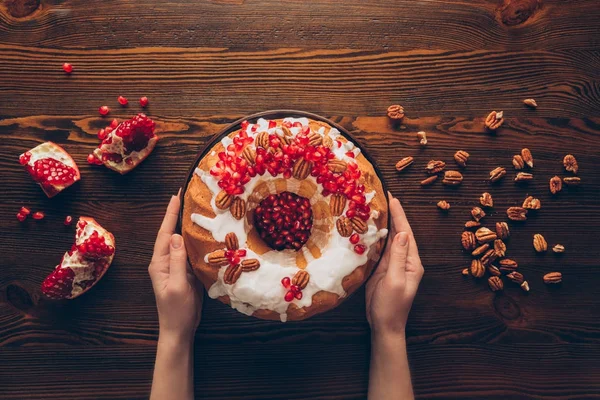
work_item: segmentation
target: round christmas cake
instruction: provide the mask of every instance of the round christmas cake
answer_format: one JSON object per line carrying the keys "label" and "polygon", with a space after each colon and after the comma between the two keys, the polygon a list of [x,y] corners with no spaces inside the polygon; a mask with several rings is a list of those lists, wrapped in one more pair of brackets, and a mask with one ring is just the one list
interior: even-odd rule
{"label": "round christmas cake", "polygon": [[199,162],[185,190],[182,218],[182,232],[192,269],[207,289],[209,297],[218,299],[245,314],[265,319],[300,320],[333,308],[354,291],[366,280],[379,260],[387,234],[388,208],[386,195],[372,164],[364,157],[359,148],[328,123],[312,119],[291,117],[271,120],[260,118],[253,123],[246,121],[214,145]]}

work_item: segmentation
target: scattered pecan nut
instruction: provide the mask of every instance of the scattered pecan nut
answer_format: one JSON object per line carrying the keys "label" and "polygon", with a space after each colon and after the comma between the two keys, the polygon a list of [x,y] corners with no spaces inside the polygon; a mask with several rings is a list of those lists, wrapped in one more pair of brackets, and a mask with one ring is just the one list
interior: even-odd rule
{"label": "scattered pecan nut", "polygon": [[351,223],[354,230],[360,234],[364,234],[368,231],[368,227],[367,222],[357,216],[352,218],[351,219]]}
{"label": "scattered pecan nut", "polygon": [[527,218],[527,212],[528,210],[522,207],[511,207],[507,209],[507,214],[508,218],[514,221],[525,221]]}
{"label": "scattered pecan nut", "polygon": [[495,227],[496,233],[499,239],[506,240],[510,235],[510,233],[508,225],[506,222],[497,222]]}
{"label": "scattered pecan nut", "polygon": [[561,244],[556,244],[552,249],[554,253],[563,253],[565,251],[565,247]]}
{"label": "scattered pecan nut", "polygon": [[493,276],[499,276],[501,275],[501,271],[497,267],[493,265],[489,265],[487,268],[488,273]]}
{"label": "scattered pecan nut", "polygon": [[516,170],[520,170],[524,168],[525,164],[525,163],[521,155],[514,155],[513,157],[512,164]]}
{"label": "scattered pecan nut", "polygon": [[250,146],[246,146],[242,152],[242,157],[246,160],[248,164],[253,164],[255,163],[256,155],[256,151],[252,148]]}
{"label": "scattered pecan nut", "polygon": [[305,158],[299,158],[295,163],[292,169],[292,176],[298,180],[302,180],[306,179],[309,175],[312,169],[313,163],[304,159]]}
{"label": "scattered pecan nut", "polygon": [[330,205],[330,209],[333,216],[341,216],[346,205],[346,198],[344,195],[338,194],[335,194],[331,195]]}
{"label": "scattered pecan nut", "polygon": [[508,274],[507,273],[507,278],[511,280],[511,281],[520,285],[521,284],[524,282],[524,277],[521,273],[514,271]]}
{"label": "scattered pecan nut", "polygon": [[245,216],[246,212],[246,202],[242,199],[238,197],[235,197],[232,202],[230,209],[230,211],[232,215],[235,219],[240,220]]}
{"label": "scattered pecan nut", "polygon": [[421,146],[424,147],[427,145],[428,141],[427,142],[426,132],[422,131],[418,131],[420,132],[417,132],[417,137]]}
{"label": "scattered pecan nut", "polygon": [[494,183],[498,181],[503,178],[506,174],[506,169],[502,167],[498,167],[493,170],[489,173],[490,178],[489,179],[490,183]]}
{"label": "scattered pecan nut", "polygon": [[219,267],[224,266],[229,264],[229,260],[225,256],[225,251],[223,250],[217,250],[209,254],[207,259],[209,264],[210,265],[214,267]]}
{"label": "scattered pecan nut", "polygon": [[547,250],[547,243],[543,235],[539,234],[534,234],[533,239],[533,245],[536,251],[536,252],[540,253],[548,251]]}
{"label": "scattered pecan nut", "polygon": [[404,108],[400,105],[392,105],[388,107],[387,112],[387,116],[392,120],[400,120],[404,117],[405,113],[404,112]]}
{"label": "scattered pecan nut", "polygon": [[483,254],[489,250],[490,249],[490,245],[487,243],[486,243],[474,249],[472,253],[472,256],[477,257]]}
{"label": "scattered pecan nut", "polygon": [[492,249],[490,249],[484,253],[480,259],[483,265],[487,267],[491,265],[497,258],[495,251]]}
{"label": "scattered pecan nut", "polygon": [[500,239],[496,239],[494,242],[494,249],[495,253],[498,258],[504,257],[506,254],[506,250],[507,248],[504,242]]}
{"label": "scattered pecan nut", "polygon": [[454,155],[454,159],[457,164],[462,167],[465,168],[469,157],[469,153],[463,150],[458,150]]}
{"label": "scattered pecan nut", "polygon": [[292,279],[292,284],[297,285],[302,291],[308,284],[310,279],[310,275],[307,271],[303,270],[301,270],[296,273]]}
{"label": "scattered pecan nut", "polygon": [[463,231],[461,235],[461,243],[464,249],[468,251],[472,251],[476,248],[477,244],[476,237],[474,233],[470,231]]}
{"label": "scattered pecan nut", "polygon": [[556,194],[562,190],[562,181],[559,176],[555,176],[550,179],[549,183],[549,187],[550,191],[552,194]]}
{"label": "scattered pecan nut", "polygon": [[503,116],[503,111],[495,112],[497,111],[493,111],[486,117],[485,124],[486,128],[491,131],[495,131],[496,130],[502,125],[504,121]]}
{"label": "scattered pecan nut", "polygon": [[241,275],[243,271],[242,272],[242,267],[239,263],[235,265],[229,265],[225,271],[223,278],[224,283],[227,284],[231,285],[235,284]]}
{"label": "scattered pecan nut", "polygon": [[241,262],[241,268],[243,272],[249,272],[257,270],[260,266],[260,263],[258,259],[246,259]]}
{"label": "scattered pecan nut", "polygon": [[467,221],[465,224],[465,228],[468,229],[472,229],[477,228],[481,226],[481,223],[477,221]]}
{"label": "scattered pecan nut", "polygon": [[474,220],[479,222],[480,220],[486,216],[486,213],[479,207],[475,207],[471,209],[471,214]]}
{"label": "scattered pecan nut", "polygon": [[484,207],[493,207],[493,199],[490,193],[486,192],[485,192],[481,195],[480,200],[480,204]]}
{"label": "scattered pecan nut", "polygon": [[524,101],[522,102],[529,107],[534,108],[534,109],[538,107],[538,106],[535,100],[531,98],[530,98],[522,100]]}
{"label": "scattered pecan nut", "polygon": [[464,268],[461,272],[463,276],[468,276],[470,273],[469,268]]}
{"label": "scattered pecan nut", "polygon": [[532,210],[536,210],[541,208],[541,202],[539,199],[535,198],[532,196],[528,196],[524,201],[522,207],[526,209]]}
{"label": "scattered pecan nut", "polygon": [[395,167],[397,171],[401,171],[408,167],[409,166],[414,162],[414,158],[410,156],[408,156],[403,158],[396,163]]}
{"label": "scattered pecan nut", "polygon": [[268,132],[264,131],[258,134],[255,139],[255,143],[257,147],[261,147],[265,149],[269,149],[269,136]]}
{"label": "scattered pecan nut", "polygon": [[514,181],[519,183],[522,182],[528,182],[532,180],[533,178],[533,174],[529,173],[522,172],[518,172],[515,177],[514,180]]}
{"label": "scattered pecan nut", "polygon": [[562,274],[559,272],[551,272],[549,273],[544,275],[543,278],[544,283],[549,284],[557,284],[561,282],[562,280]]}
{"label": "scattered pecan nut", "polygon": [[239,242],[236,234],[232,232],[231,232],[226,235],[225,240],[225,244],[227,249],[231,250],[235,250],[239,249]]}
{"label": "scattered pecan nut", "polygon": [[509,273],[515,271],[518,267],[518,266],[517,262],[511,259],[506,258],[504,259],[503,259],[498,262],[500,267],[499,267],[502,272],[507,272]]}
{"label": "scattered pecan nut", "polygon": [[454,186],[459,185],[463,182],[463,177],[461,173],[457,171],[449,170],[444,172],[444,177],[442,183],[445,185]]}
{"label": "scattered pecan nut", "polygon": [[336,222],[336,227],[339,233],[342,237],[349,237],[352,235],[353,229],[352,223],[350,219],[344,216],[341,216]]}
{"label": "scattered pecan nut", "polygon": [[578,177],[564,177],[563,180],[563,182],[569,186],[576,186],[580,185],[581,181],[582,180]]}
{"label": "scattered pecan nut", "polygon": [[494,292],[503,290],[504,286],[502,281],[500,277],[496,276],[493,276],[488,279],[488,284],[491,290]]}
{"label": "scattered pecan nut", "polygon": [[575,174],[577,174],[578,170],[578,164],[576,159],[573,155],[569,154],[566,154],[563,159],[563,163],[565,170],[571,172]]}
{"label": "scattered pecan nut", "polygon": [[531,151],[527,148],[523,148],[521,151],[521,156],[526,165],[530,166],[529,167],[529,168],[533,168],[534,164],[532,155]]}
{"label": "scattered pecan nut", "polygon": [[442,200],[437,203],[437,207],[445,211],[449,210],[451,206],[449,205],[451,204],[444,200]]}
{"label": "scattered pecan nut", "polygon": [[343,173],[347,168],[347,163],[344,161],[335,159],[331,159],[333,160],[328,161],[327,166],[330,171],[336,173]]}
{"label": "scattered pecan nut", "polygon": [[444,170],[446,164],[444,161],[438,160],[430,160],[426,166],[426,172],[429,174],[436,174]]}
{"label": "scattered pecan nut", "polygon": [[530,290],[530,289],[529,285],[527,281],[524,281],[520,286],[522,290],[526,291],[524,292],[529,292]]}
{"label": "scattered pecan nut", "polygon": [[233,201],[233,196],[229,195],[225,190],[221,190],[217,195],[215,199],[215,203],[216,207],[222,210],[227,210],[231,205]]}
{"label": "scattered pecan nut", "polygon": [[472,276],[476,278],[482,278],[485,272],[485,268],[479,259],[475,259],[471,261],[470,271]]}
{"label": "scattered pecan nut", "polygon": [[433,175],[429,177],[420,182],[420,185],[423,186],[428,186],[432,184],[438,179],[438,175]]}

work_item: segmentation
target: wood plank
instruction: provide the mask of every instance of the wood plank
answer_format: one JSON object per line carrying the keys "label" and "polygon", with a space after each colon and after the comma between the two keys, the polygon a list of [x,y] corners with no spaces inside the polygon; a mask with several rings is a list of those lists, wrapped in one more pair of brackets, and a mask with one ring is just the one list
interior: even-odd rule
{"label": "wood plank", "polygon": [[[150,43],[160,47],[203,47],[246,48],[250,42],[253,48],[277,48],[283,43],[296,47],[333,49],[364,46],[395,50],[428,49],[469,50],[475,49],[550,50],[596,49],[598,42],[597,22],[600,12],[594,0],[564,2],[559,0],[471,1],[454,0],[448,1],[431,0],[418,2],[373,0],[367,3],[359,0],[346,1],[342,4],[335,0],[312,0],[308,9],[305,2],[300,0],[282,2],[274,0],[255,1],[233,0],[215,0],[199,2],[192,0],[170,1],[158,3],[148,1],[111,3],[99,0],[74,0],[67,2],[43,1],[41,7],[30,7],[25,10],[0,7],[0,43],[14,45],[29,44],[42,47],[69,48],[119,48],[142,47]],[[40,4],[40,0],[25,2]],[[6,3],[22,3],[12,0]]]}
{"label": "wood plank", "polygon": [[[597,51],[522,51],[516,52],[488,50],[462,51],[428,50],[395,51],[339,49],[335,50],[309,50],[282,48],[262,51],[228,51],[217,48],[194,49],[149,47],[125,50],[67,50],[2,45],[0,49],[0,84],[5,98],[16,100],[0,102],[0,117],[23,117],[34,113],[38,115],[97,115],[99,105],[109,105],[117,117],[140,111],[137,101],[143,94],[150,98],[149,112],[155,115],[187,117],[236,113],[252,113],[263,110],[282,108],[299,109],[333,115],[385,115],[388,104],[403,103],[409,118],[441,116],[485,117],[491,110],[504,110],[506,117],[528,117],[533,116],[560,118],[598,116],[600,88],[597,84],[600,59]],[[540,106],[534,113],[522,104],[522,99],[534,97]],[[124,111],[115,100],[121,94],[131,99],[131,106]],[[75,72],[68,77],[60,67],[65,60],[75,65]]]}

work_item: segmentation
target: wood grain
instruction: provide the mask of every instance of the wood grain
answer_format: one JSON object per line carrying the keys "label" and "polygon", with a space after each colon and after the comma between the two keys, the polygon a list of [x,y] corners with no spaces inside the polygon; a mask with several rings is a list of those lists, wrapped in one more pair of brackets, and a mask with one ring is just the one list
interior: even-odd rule
{"label": "wood grain", "polygon": [[[426,272],[410,314],[407,335],[415,390],[418,398],[529,399],[600,399],[600,286],[597,238],[600,234],[600,64],[598,20],[600,11],[595,1],[522,0],[334,1],[213,0],[194,1],[4,0],[0,5],[0,198],[0,399],[147,399],[158,331],[156,310],[147,268],[154,240],[169,197],[177,191],[202,145],[229,123],[246,114],[269,109],[294,108],[326,115],[353,133],[376,160],[392,193],[400,198],[413,228]],[[364,289],[333,311],[299,323],[282,324],[249,318],[206,298],[202,323],[196,338],[196,397],[211,399],[361,399],[366,397],[370,331],[364,315]],[[507,252],[532,286],[528,294],[507,281],[504,293],[491,293],[485,283],[459,274],[471,258],[462,251],[459,237],[471,209],[485,190],[493,195],[495,206],[483,221],[488,226],[506,219],[505,208],[521,204],[527,194],[540,198],[543,206],[524,223],[509,223],[512,233]],[[92,215],[115,234],[118,243],[115,263],[92,292],[71,302],[57,303],[40,298],[39,286],[71,243],[74,229],[62,226],[64,216]],[[96,132],[114,117],[122,119],[141,111],[136,100],[144,94],[150,98],[148,113],[156,122],[161,139],[153,155],[126,177],[86,163],[86,156],[97,144]],[[48,139],[57,142],[72,154],[82,170],[82,181],[53,199],[47,199],[17,163],[18,154]],[[438,158],[464,173],[464,184],[455,189],[442,186],[420,187],[427,161]],[[551,175],[567,176],[560,160],[569,152],[578,158],[582,185],[552,196],[547,187]],[[527,185],[514,185],[511,158],[526,145],[535,159],[534,180]],[[542,233],[550,244],[563,243],[566,253],[536,255],[531,242],[534,233]],[[492,110],[505,110],[506,122],[496,134],[485,133],[482,119]],[[22,205],[47,212],[47,219],[19,224],[14,215]],[[391,127],[384,110],[392,103],[401,103],[408,113],[401,126]],[[507,178],[491,187],[485,178],[496,165],[508,168]],[[542,275],[554,270],[563,272],[564,282],[556,288],[543,285]],[[451,157],[459,148],[471,154],[466,170],[455,166]],[[394,168],[396,160],[411,155],[416,162],[400,174]],[[105,103],[112,108],[110,118],[99,118],[97,108]],[[429,146],[421,149],[415,134],[426,130]],[[523,106],[522,99],[534,97],[540,106],[535,111]],[[65,60],[74,64],[75,72],[67,77],[60,67]],[[452,204],[447,215],[435,207],[442,198]],[[121,108],[115,100],[120,94],[129,97],[129,108]]]}

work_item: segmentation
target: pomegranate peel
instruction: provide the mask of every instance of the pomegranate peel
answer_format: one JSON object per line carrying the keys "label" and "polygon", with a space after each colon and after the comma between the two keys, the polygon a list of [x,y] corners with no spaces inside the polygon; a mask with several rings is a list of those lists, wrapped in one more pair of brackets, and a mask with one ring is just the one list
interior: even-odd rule
{"label": "pomegranate peel", "polygon": [[[114,257],[114,247],[115,243],[114,236],[96,222],[92,217],[81,217],[77,224],[75,243],[70,250],[65,253],[59,265],[46,278],[42,284],[42,294],[51,299],[73,299],[88,291],[99,281],[106,272]],[[112,251],[105,252],[95,251],[91,253],[87,251],[82,252],[79,246],[89,244],[92,237],[101,238],[105,248],[112,248]]]}
{"label": "pomegranate peel", "polygon": [[80,180],[80,172],[75,162],[69,154],[60,146],[52,142],[45,142],[20,155],[19,161],[26,169],[32,177],[40,186],[46,195],[50,198],[56,195],[76,182]]}

